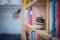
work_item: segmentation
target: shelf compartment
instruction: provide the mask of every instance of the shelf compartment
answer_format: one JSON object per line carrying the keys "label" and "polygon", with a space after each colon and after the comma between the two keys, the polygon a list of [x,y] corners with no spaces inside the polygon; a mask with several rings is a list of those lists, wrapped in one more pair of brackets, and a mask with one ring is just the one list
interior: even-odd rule
{"label": "shelf compartment", "polygon": [[38,33],[36,34],[38,34],[44,38],[47,39],[52,36],[50,35],[52,34],[48,34],[46,30],[37,30],[32,26],[34,25],[30,25],[25,22],[24,21],[24,25],[30,29],[34,30],[34,31]]}

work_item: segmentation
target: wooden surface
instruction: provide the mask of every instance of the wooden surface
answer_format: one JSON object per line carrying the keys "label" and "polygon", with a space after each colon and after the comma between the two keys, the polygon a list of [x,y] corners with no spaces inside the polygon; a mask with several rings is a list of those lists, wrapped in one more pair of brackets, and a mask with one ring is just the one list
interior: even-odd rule
{"label": "wooden surface", "polygon": [[48,0],[46,2],[46,29],[49,34],[50,28],[50,1]]}
{"label": "wooden surface", "polygon": [[[45,18],[46,20],[46,0],[38,0],[32,7],[33,15],[32,13],[33,17],[32,15],[33,19],[33,22],[32,20],[33,26],[36,22],[36,15],[38,14],[42,14],[44,20]],[[46,27],[46,26],[45,25],[45,27]]]}
{"label": "wooden surface", "polygon": [[47,39],[52,36],[46,32],[48,31],[44,30],[36,30],[33,25],[30,25],[26,23],[24,23],[27,29],[27,30],[31,30],[31,29],[37,32],[37,34],[38,34],[44,38],[45,39]]}
{"label": "wooden surface", "polygon": [[[49,38],[49,36],[52,36],[50,34],[48,34],[49,28],[50,25],[49,25],[49,21],[50,19],[49,19],[49,1],[48,0],[37,0],[37,1],[35,1],[28,5],[27,7],[22,7],[22,40],[26,40],[26,35],[25,35],[25,31],[31,30],[32,29],[35,30],[38,34],[39,35],[45,39],[48,39]],[[36,21],[35,22],[36,14],[42,14],[43,15],[43,19],[47,19],[45,20],[46,21],[46,26],[45,26],[46,30],[36,30],[33,26],[29,25],[30,24],[24,23],[24,10],[27,8],[31,6],[33,11],[33,14],[32,15],[34,15],[32,16],[33,17],[33,25],[34,25]],[[46,31],[46,30],[48,30]],[[48,4],[47,4],[48,3]]]}
{"label": "wooden surface", "polygon": [[[25,26],[24,26],[24,7],[23,7],[23,2],[22,2],[22,40],[26,40],[26,34],[25,34]],[[22,0],[23,1],[23,0]]]}
{"label": "wooden surface", "polygon": [[[51,37],[51,34],[48,34],[46,30],[36,30],[33,25],[30,25],[26,23],[25,24],[26,27],[25,28],[28,34],[30,29],[31,31],[31,29],[35,31],[36,31],[38,38],[37,36],[38,39],[36,40],[48,40],[49,37]],[[60,39],[59,39],[55,37],[53,37],[52,40],[60,40]]]}
{"label": "wooden surface", "polygon": [[37,40],[47,40],[45,39],[38,34],[36,35],[38,36]]}

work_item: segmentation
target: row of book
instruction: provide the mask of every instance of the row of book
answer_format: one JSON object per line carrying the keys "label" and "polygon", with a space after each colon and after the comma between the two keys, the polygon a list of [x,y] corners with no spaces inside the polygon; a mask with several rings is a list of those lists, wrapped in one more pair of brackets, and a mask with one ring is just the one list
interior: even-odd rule
{"label": "row of book", "polygon": [[50,8],[51,6],[50,13],[51,11],[50,16],[50,30],[52,34],[52,37],[56,37],[60,39],[60,0],[53,0],[51,3]]}
{"label": "row of book", "polygon": [[25,7],[34,0],[24,0],[24,7]]}
{"label": "row of book", "polygon": [[[25,13],[24,11],[25,15],[25,22],[31,25],[32,25],[32,8],[29,8],[25,9]],[[37,40],[37,33],[33,30],[29,30],[28,34],[26,31],[26,39],[29,40]]]}
{"label": "row of book", "polygon": [[[60,21],[59,23],[60,19],[60,1],[58,0],[53,0],[50,4],[50,31],[52,35],[52,37],[56,37],[55,36],[60,39]],[[32,25],[32,8],[29,8],[25,10],[25,22],[26,22]]]}
{"label": "row of book", "polygon": [[26,31],[26,39],[29,40],[37,40],[37,34],[34,30],[30,30],[28,34]]}
{"label": "row of book", "polygon": [[25,22],[31,25],[32,25],[32,8],[25,9],[25,13],[24,11],[25,15]]}

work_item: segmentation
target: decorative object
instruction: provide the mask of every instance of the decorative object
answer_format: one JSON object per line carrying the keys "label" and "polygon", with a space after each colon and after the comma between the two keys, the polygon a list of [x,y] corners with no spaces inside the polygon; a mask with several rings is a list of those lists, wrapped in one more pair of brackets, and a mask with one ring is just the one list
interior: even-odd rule
{"label": "decorative object", "polygon": [[44,29],[45,20],[44,20],[42,15],[41,14],[37,14],[36,17],[36,21],[35,28],[38,29],[42,29],[40,30]]}
{"label": "decorative object", "polygon": [[21,10],[20,8],[18,11],[13,14],[13,18],[15,19],[19,18],[19,14]]}

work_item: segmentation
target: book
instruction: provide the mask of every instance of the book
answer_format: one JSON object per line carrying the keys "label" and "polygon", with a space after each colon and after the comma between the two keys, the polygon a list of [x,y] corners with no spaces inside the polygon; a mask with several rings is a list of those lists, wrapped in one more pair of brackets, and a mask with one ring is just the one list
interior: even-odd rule
{"label": "book", "polygon": [[55,37],[55,6],[56,0],[53,0],[52,3],[52,16],[51,14],[52,18],[52,23],[51,21],[52,26],[52,30],[51,34],[52,32],[52,37]]}
{"label": "book", "polygon": [[51,33],[52,29],[52,15],[51,17],[52,13],[52,0],[50,3],[50,28],[49,33]]}
{"label": "book", "polygon": [[24,0],[24,7],[26,7],[28,5],[29,1],[30,0]]}
{"label": "book", "polygon": [[60,0],[57,0],[56,5],[56,19],[55,24],[56,22],[56,37],[60,39]]}
{"label": "book", "polygon": [[30,8],[26,8],[28,9],[25,9],[24,15],[25,13],[25,19],[24,17],[25,21],[26,22],[31,25],[32,25],[32,9]]}
{"label": "book", "polygon": [[32,10],[31,8],[30,13],[29,17],[31,18],[29,18],[30,22],[29,20],[31,26],[32,24]]}
{"label": "book", "polygon": [[29,24],[29,9],[25,9],[24,14],[24,18],[25,22]]}
{"label": "book", "polygon": [[35,40],[37,40],[37,33],[35,31],[35,38],[34,36]]}
{"label": "book", "polygon": [[32,33],[31,37],[33,38],[30,40],[35,40],[35,31],[30,32]]}
{"label": "book", "polygon": [[34,30],[30,30],[30,40],[37,40],[37,34]]}

